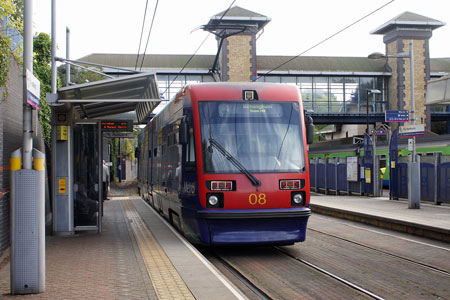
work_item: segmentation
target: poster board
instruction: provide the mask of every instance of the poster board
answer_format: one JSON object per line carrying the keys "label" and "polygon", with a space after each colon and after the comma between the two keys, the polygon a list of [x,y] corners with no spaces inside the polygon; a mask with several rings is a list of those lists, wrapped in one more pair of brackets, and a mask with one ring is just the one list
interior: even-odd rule
{"label": "poster board", "polygon": [[358,165],[358,156],[348,156],[350,157],[346,157],[347,171],[347,181],[351,181],[356,182],[359,180],[358,175],[358,170],[359,172]]}

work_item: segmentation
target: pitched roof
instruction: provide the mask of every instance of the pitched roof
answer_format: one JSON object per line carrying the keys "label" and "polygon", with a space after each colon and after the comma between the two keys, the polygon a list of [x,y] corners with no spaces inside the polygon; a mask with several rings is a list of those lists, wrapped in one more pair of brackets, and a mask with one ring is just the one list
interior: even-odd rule
{"label": "pitched roof", "polygon": [[[278,68],[272,74],[280,73],[287,74],[296,74],[307,73],[312,74],[327,73],[355,73],[380,73],[389,74],[385,67],[385,60],[381,59],[369,59],[366,57],[331,57],[309,56],[301,56]],[[151,69],[157,72],[165,71],[174,73],[179,72],[191,57],[190,55],[158,54],[147,54],[143,66],[144,69]],[[79,61],[83,61],[95,63],[103,65],[134,69],[136,58],[136,54],[108,54],[94,53],[79,59]],[[186,73],[198,72],[205,73],[212,67],[215,55],[195,55],[183,71]],[[257,71],[263,73],[277,67],[291,59],[291,56],[257,56]],[[431,69],[431,73],[450,73],[450,58],[430,58]]]}
{"label": "pitched roof", "polygon": [[233,7],[229,9],[227,13],[225,15],[223,14],[227,11],[226,10],[219,13],[210,18],[212,19],[218,19],[222,18],[222,16],[225,18],[262,18],[268,19],[268,17],[237,6],[233,6]]}
{"label": "pitched roof", "polygon": [[369,33],[374,34],[384,34],[399,26],[411,27],[422,28],[429,28],[433,30],[442,26],[447,25],[443,22],[427,17],[406,11],[385,23]]}
{"label": "pitched roof", "polygon": [[255,24],[258,26],[258,30],[260,30],[271,21],[271,18],[242,8],[238,6],[234,6],[227,11],[226,10],[211,17],[208,23],[207,27],[212,28],[216,27],[220,24],[241,24],[239,25],[248,24]]}

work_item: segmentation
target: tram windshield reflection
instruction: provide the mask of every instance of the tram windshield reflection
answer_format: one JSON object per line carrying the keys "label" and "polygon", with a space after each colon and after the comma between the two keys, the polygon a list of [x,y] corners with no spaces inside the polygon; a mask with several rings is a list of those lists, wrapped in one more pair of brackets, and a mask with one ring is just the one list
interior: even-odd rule
{"label": "tram windshield reflection", "polygon": [[299,105],[294,102],[243,102],[207,101],[199,103],[199,109],[202,138],[202,151],[205,173],[236,173],[240,172],[228,159],[217,151],[211,151],[210,138],[215,140],[221,145],[248,170],[253,173],[282,172],[305,172],[305,161]]}

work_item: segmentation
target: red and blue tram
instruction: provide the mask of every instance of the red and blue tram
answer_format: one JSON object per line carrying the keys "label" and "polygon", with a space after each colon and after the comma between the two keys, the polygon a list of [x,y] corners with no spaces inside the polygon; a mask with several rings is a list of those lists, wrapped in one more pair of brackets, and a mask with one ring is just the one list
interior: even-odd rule
{"label": "red and blue tram", "polygon": [[185,86],[146,126],[141,132],[138,151],[139,167],[138,175],[140,195],[162,214],[193,243],[207,245],[250,244],[264,244],[281,245],[304,241],[308,219],[311,213],[309,206],[310,194],[309,168],[307,150],[307,133],[310,141],[312,122],[306,125],[299,90],[296,86],[262,83],[203,83]]}

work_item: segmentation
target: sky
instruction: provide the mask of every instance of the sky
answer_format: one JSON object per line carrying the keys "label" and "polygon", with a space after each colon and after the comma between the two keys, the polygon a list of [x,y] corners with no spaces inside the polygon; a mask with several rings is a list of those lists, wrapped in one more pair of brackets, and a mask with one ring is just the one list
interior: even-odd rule
{"label": "sky", "polygon": [[[390,2],[390,0],[264,0],[236,0],[234,5],[272,18],[257,41],[257,55],[268,55],[295,56],[377,9]],[[92,53],[116,53],[137,54],[144,15],[146,0],[56,0],[57,56],[66,57],[66,27],[70,28],[70,59],[79,59]],[[450,35],[450,0],[395,0],[348,29],[308,52],[303,56],[351,56],[364,57],[374,52],[385,52],[385,46],[381,35],[373,35],[369,33],[403,12],[408,11],[444,22],[448,24],[433,31],[433,35],[430,41],[430,57],[450,57],[449,41]],[[199,27],[208,23],[210,17],[226,10],[233,0],[159,0],[152,30],[146,54],[193,54],[208,34]],[[33,31],[51,33],[51,0],[35,0],[33,6]],[[144,52],[156,0],[148,0],[147,16],[140,53]],[[217,41],[211,33],[197,54],[215,54],[217,50]]]}

